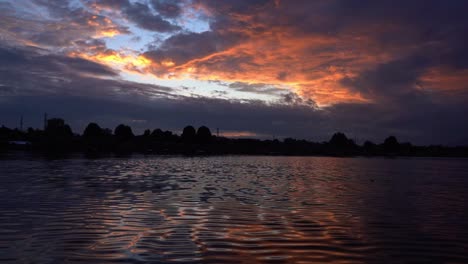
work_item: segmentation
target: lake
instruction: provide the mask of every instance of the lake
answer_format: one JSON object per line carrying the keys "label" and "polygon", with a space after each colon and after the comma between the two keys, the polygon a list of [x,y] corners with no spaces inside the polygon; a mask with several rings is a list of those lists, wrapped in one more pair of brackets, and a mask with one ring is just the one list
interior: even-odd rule
{"label": "lake", "polygon": [[0,161],[0,263],[277,263],[468,263],[468,159],[397,158],[393,159],[371,158],[227,156],[219,157],[184,157],[134,156],[130,158],[88,159],[77,157],[55,161],[22,155],[6,157]]}

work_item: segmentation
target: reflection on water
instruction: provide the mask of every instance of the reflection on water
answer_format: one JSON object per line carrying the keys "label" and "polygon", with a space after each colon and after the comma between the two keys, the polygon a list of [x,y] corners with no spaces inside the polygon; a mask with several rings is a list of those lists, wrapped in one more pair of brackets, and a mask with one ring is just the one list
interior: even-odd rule
{"label": "reflection on water", "polygon": [[23,157],[0,161],[0,263],[142,263],[148,261],[154,263],[176,262],[187,263],[390,263],[414,262],[459,263],[468,262],[466,251],[468,244],[468,179],[468,161],[460,159],[384,159],[296,157],[141,157],[126,159],[111,159],[89,160],[83,159],[49,160],[27,159]]}

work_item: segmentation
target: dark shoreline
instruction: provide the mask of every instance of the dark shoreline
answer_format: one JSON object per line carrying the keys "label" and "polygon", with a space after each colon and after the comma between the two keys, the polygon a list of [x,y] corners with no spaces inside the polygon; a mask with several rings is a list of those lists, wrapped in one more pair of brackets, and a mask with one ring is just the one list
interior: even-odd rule
{"label": "dark shoreline", "polygon": [[451,147],[438,145],[424,146],[417,146],[408,142],[400,143],[395,136],[388,136],[380,145],[367,140],[361,146],[341,132],[334,133],[328,142],[315,142],[291,138],[268,140],[229,138],[212,135],[208,127],[202,126],[196,130],[193,126],[186,126],[181,135],[159,129],[147,130],[141,135],[134,135],[131,127],[122,124],[116,127],[114,131],[100,127],[95,123],[91,123],[87,126],[82,135],[73,133],[70,127],[62,119],[54,118],[47,120],[44,130],[30,128],[25,131],[16,129],[0,127],[0,154],[18,150],[31,152],[35,155],[50,156],[66,156],[73,153],[80,153],[89,157],[107,156],[111,155],[124,156],[134,153],[150,155],[177,155],[192,156],[247,155],[290,156],[310,156],[353,157],[359,156],[370,157],[468,157],[468,146]]}
{"label": "dark shoreline", "polygon": [[452,160],[463,159],[468,159],[468,155],[462,156],[419,156],[389,155],[321,155],[281,154],[270,154],[266,153],[252,154],[236,154],[232,153],[218,154],[195,154],[173,153],[143,153],[139,152],[119,153],[110,152],[96,153],[90,153],[78,151],[64,152],[46,152],[26,150],[17,149],[0,152],[0,160],[21,159],[45,159],[49,160],[66,159],[122,159],[145,158],[157,157],[166,158],[180,157],[189,158],[225,157],[304,157],[327,158],[355,158],[378,159],[445,159]]}

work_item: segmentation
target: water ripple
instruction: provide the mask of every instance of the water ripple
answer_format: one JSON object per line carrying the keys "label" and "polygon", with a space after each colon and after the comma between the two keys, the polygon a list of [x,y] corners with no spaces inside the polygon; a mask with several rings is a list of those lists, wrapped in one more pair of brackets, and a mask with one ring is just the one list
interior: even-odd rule
{"label": "water ripple", "polygon": [[467,263],[468,229],[467,219],[468,167],[466,160],[428,159],[356,159],[297,157],[215,157],[195,158],[173,157],[137,157],[129,158],[46,160],[15,157],[0,162],[0,263],[172,263],[395,263],[417,262],[446,263]]}

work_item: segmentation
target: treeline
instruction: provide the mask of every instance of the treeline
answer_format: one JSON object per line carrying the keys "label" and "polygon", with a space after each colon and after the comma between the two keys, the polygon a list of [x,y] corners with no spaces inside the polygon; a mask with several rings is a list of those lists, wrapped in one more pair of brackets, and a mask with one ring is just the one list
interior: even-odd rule
{"label": "treeline", "polygon": [[131,127],[123,124],[119,125],[113,130],[101,127],[95,123],[91,123],[87,126],[82,135],[75,134],[63,119],[56,118],[47,120],[47,124],[44,130],[30,128],[25,131],[0,126],[0,151],[20,149],[50,153],[83,152],[90,154],[113,153],[179,154],[196,155],[216,155],[231,154],[254,155],[299,155],[362,156],[427,156],[450,157],[468,157],[468,147],[422,146],[415,146],[410,143],[401,143],[392,135],[379,144],[367,141],[363,145],[359,145],[342,133],[335,133],[329,141],[320,143],[290,138],[278,140],[238,139],[214,136],[206,126],[202,126],[197,129],[191,126],[186,126],[180,136],[170,131],[164,131],[160,129],[150,130],[145,130],[142,135],[135,135]]}

